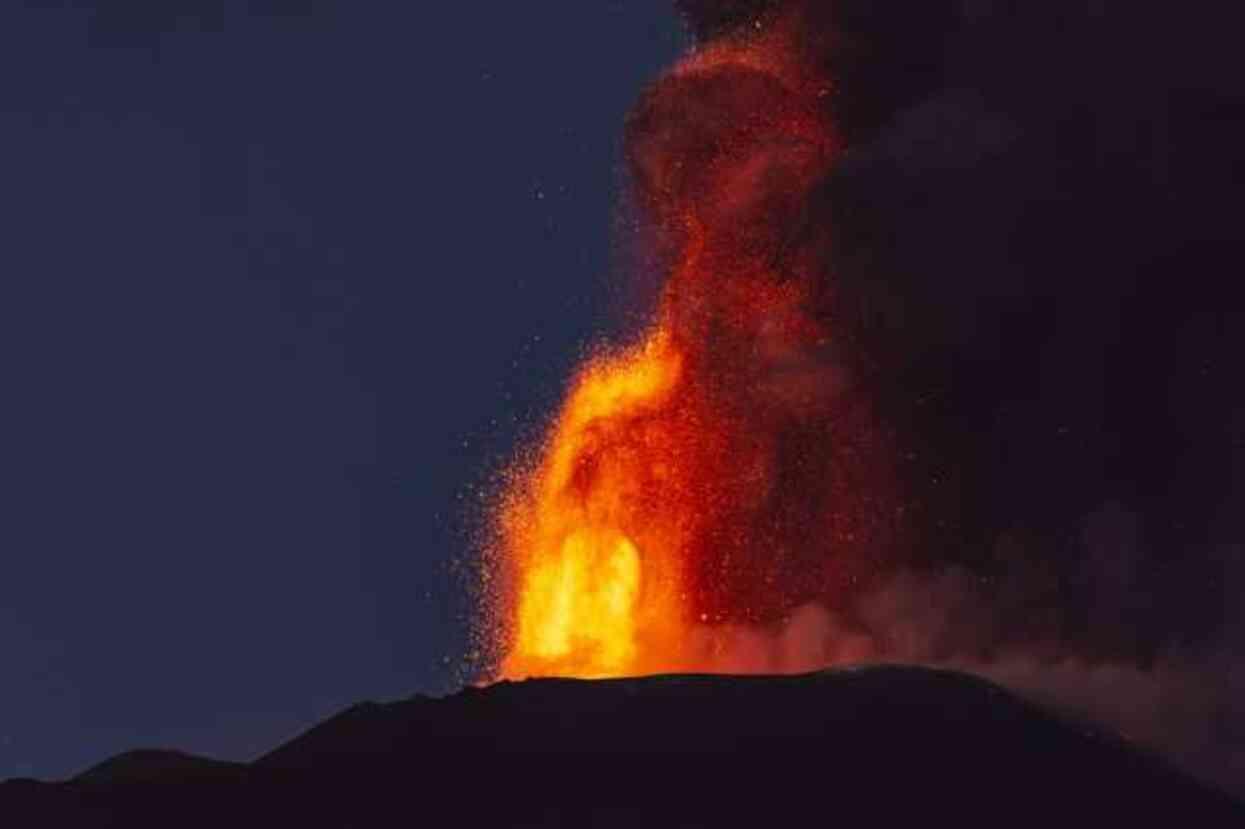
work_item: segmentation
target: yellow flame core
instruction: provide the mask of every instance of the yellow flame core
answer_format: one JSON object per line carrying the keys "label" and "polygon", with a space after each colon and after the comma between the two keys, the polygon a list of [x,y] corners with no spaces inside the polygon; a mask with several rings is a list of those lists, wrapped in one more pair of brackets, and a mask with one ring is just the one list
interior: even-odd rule
{"label": "yellow flame core", "polygon": [[607,539],[587,530],[568,537],[559,553],[534,568],[527,581],[520,608],[520,638],[538,659],[552,661],[563,660],[578,652],[587,654],[600,672],[612,672],[625,667],[635,655],[634,609],[639,592],[641,571],[640,556],[634,545],[625,538]]}

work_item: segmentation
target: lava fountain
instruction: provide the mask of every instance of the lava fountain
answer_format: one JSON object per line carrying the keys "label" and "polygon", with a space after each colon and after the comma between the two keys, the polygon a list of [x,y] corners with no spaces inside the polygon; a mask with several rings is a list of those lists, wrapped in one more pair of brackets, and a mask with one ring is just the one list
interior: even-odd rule
{"label": "lava fountain", "polygon": [[667,277],[651,323],[633,344],[602,349],[581,368],[543,441],[515,466],[495,509],[494,572],[501,587],[490,613],[501,676],[612,676],[700,669],[711,663],[715,628],[778,625],[798,607],[812,601],[834,609],[867,583],[900,535],[892,451],[864,390],[868,363],[837,320],[843,315],[835,296],[830,236],[813,198],[842,150],[833,119],[834,81],[812,56],[805,8],[798,4],[783,14],[761,17],[697,49],[645,92],[627,121],[627,154],[641,206],[654,224]]}

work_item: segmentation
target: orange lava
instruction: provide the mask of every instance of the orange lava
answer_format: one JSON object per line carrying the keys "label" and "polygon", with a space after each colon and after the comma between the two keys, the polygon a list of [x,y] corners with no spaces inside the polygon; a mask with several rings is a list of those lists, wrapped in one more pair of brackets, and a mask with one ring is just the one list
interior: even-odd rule
{"label": "orange lava", "polygon": [[670,269],[653,323],[635,345],[598,354],[582,368],[543,443],[514,472],[497,508],[497,559],[503,588],[492,610],[500,676],[612,676],[698,669],[709,661],[694,633],[717,625],[777,623],[803,602],[827,604],[862,579],[894,538],[890,451],[859,385],[860,364],[847,341],[835,338],[836,301],[824,265],[828,237],[808,215],[809,195],[830,170],[838,149],[826,100],[833,85],[804,59],[799,17],[776,18],[692,54],[645,93],[628,122],[628,154],[642,201],[656,225]]}
{"label": "orange lava", "polygon": [[519,479],[503,510],[503,536],[510,564],[517,570],[518,586],[514,602],[513,642],[504,669],[506,675],[606,676],[633,673],[662,641],[678,637],[682,577],[675,552],[683,541],[678,519],[655,503],[654,495],[668,490],[681,469],[678,425],[661,416],[672,404],[682,379],[682,360],[667,336],[657,333],[631,352],[599,357],[580,375],[554,428],[538,467]]}

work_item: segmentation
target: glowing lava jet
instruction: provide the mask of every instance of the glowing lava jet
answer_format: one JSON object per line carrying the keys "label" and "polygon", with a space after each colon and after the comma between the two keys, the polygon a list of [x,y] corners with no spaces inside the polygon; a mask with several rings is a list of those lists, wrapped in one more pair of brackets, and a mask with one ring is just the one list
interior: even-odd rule
{"label": "glowing lava jet", "polygon": [[581,369],[543,443],[514,469],[496,511],[495,572],[502,587],[492,614],[502,676],[611,676],[699,669],[712,663],[715,627],[780,624],[794,608],[812,601],[831,606],[868,576],[896,538],[892,455],[861,390],[861,360],[845,336],[836,338],[836,302],[827,262],[828,232],[810,211],[813,193],[831,169],[839,147],[831,117],[832,82],[810,57],[801,11],[756,21],[695,51],[646,92],[628,121],[628,153],[640,200],[655,224],[669,272],[652,324],[635,344],[600,352]]}

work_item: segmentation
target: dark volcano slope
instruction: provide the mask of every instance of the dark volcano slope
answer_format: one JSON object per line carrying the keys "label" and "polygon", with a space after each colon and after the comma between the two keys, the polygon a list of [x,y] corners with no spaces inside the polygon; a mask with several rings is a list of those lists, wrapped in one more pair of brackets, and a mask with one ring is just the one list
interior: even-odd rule
{"label": "dark volcano slope", "polygon": [[830,823],[865,817],[877,825],[917,817],[974,825],[1053,820],[1179,820],[1183,826],[1245,826],[1245,808],[1227,796],[1204,787],[1117,739],[1059,719],[978,678],[921,668],[879,667],[791,677],[674,676],[604,681],[541,680],[466,690],[452,697],[355,706],[245,767],[198,766],[179,756],[177,773],[130,775],[115,761],[110,774],[56,784],[12,782],[0,787],[0,826],[316,826],[349,827],[438,825],[713,826]]}

